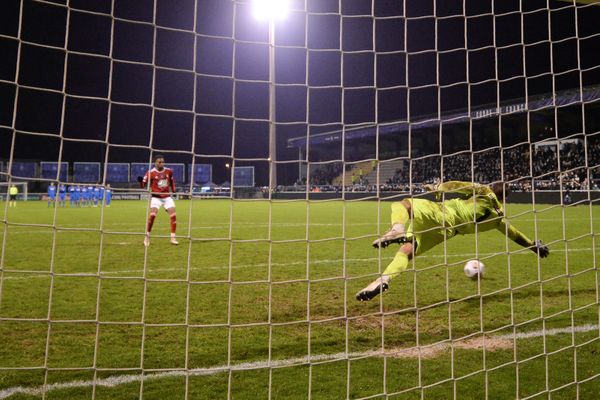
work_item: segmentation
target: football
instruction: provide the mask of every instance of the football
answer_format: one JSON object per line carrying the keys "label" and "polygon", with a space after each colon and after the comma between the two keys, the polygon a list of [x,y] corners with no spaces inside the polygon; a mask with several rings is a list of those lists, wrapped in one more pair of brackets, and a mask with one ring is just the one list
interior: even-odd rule
{"label": "football", "polygon": [[474,280],[475,280],[479,277],[483,277],[485,270],[485,264],[478,260],[469,260],[464,267],[464,272],[466,276]]}

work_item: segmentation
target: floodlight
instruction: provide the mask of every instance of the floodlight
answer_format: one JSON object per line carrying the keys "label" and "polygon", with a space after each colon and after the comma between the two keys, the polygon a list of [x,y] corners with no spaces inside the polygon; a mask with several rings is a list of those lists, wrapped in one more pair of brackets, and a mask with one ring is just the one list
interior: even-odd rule
{"label": "floodlight", "polygon": [[254,0],[254,14],[257,19],[268,20],[283,19],[287,15],[289,6],[288,5],[288,0]]}

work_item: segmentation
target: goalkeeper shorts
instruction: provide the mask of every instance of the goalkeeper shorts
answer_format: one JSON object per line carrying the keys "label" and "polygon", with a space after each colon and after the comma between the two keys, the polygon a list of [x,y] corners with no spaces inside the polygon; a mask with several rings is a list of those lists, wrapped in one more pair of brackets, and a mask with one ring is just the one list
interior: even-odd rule
{"label": "goalkeeper shorts", "polygon": [[411,203],[412,207],[412,219],[406,230],[407,237],[413,237],[416,244],[415,256],[421,254],[450,238],[456,234],[455,230],[444,228],[444,214],[439,203],[424,199],[412,199],[405,199]]}

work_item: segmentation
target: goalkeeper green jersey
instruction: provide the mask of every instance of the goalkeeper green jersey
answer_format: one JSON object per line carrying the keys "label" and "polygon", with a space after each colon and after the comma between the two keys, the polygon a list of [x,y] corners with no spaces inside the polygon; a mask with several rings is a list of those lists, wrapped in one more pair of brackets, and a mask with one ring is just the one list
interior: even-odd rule
{"label": "goalkeeper green jersey", "polygon": [[443,192],[456,192],[471,197],[448,200],[441,202],[441,210],[444,214],[445,220],[445,226],[453,229],[459,234],[470,234],[475,233],[476,229],[479,231],[485,231],[497,228],[500,223],[504,213],[502,205],[489,187],[485,186],[474,186],[470,183],[453,181],[439,185],[437,189]]}
{"label": "goalkeeper green jersey", "polygon": [[[439,192],[450,192],[460,194],[464,197],[440,202],[435,202],[423,199],[410,199],[413,209],[413,219],[407,228],[407,234],[410,236],[414,235],[417,245],[417,254],[422,253],[442,242],[458,234],[471,234],[495,229],[506,235],[513,241],[524,247],[533,247],[534,242],[510,224],[504,217],[504,211],[501,203],[489,187],[468,182],[451,181],[439,185],[433,189]],[[392,225],[396,220],[394,209],[402,204],[398,203],[392,205]]]}

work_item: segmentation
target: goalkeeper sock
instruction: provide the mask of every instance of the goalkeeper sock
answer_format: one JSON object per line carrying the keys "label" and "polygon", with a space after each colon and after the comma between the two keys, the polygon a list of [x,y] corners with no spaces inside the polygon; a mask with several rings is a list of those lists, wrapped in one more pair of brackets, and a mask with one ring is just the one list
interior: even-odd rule
{"label": "goalkeeper sock", "polygon": [[173,238],[176,232],[176,213],[172,213],[174,214],[170,214],[170,221],[171,231],[171,235]]}
{"label": "goalkeeper sock", "polygon": [[407,255],[401,251],[398,251],[395,256],[391,263],[387,266],[382,275],[382,281],[386,283],[400,273],[406,269],[408,265],[408,255]]}
{"label": "goalkeeper sock", "polygon": [[151,232],[156,215],[156,213],[152,212],[151,212],[148,219],[146,232],[149,233]]}
{"label": "goalkeeper sock", "polygon": [[405,207],[401,202],[394,202],[391,207],[392,209],[391,217],[391,221],[392,225],[400,224],[405,225],[407,224],[410,218],[408,211]]}

